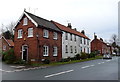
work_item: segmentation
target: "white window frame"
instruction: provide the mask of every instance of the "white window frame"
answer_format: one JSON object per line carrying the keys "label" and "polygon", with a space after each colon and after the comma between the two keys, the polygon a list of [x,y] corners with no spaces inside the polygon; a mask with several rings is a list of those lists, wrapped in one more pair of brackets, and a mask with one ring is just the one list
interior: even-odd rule
{"label": "white window frame", "polygon": [[87,45],[89,45],[89,40],[87,40]]}
{"label": "white window frame", "polygon": [[81,47],[80,46],[80,51],[83,52],[83,48]]}
{"label": "white window frame", "polygon": [[68,53],[68,45],[65,45],[65,53]]}
{"label": "white window frame", "polygon": [[65,32],[65,40],[68,40],[68,34],[69,33]]}
{"label": "white window frame", "polygon": [[23,20],[23,26],[28,25],[28,20],[26,16]]}
{"label": "white window frame", "polygon": [[57,56],[58,54],[58,49],[55,45],[53,48],[53,56]]}
{"label": "white window frame", "polygon": [[74,47],[70,46],[70,50],[71,52],[69,53],[73,53],[73,48]]}
{"label": "white window frame", "polygon": [[28,28],[28,37],[33,37],[33,28]]}
{"label": "white window frame", "polygon": [[43,37],[48,38],[49,36],[49,31],[45,29],[43,31]]}
{"label": "white window frame", "polygon": [[70,41],[72,41],[72,34],[70,34]]}
{"label": "white window frame", "polygon": [[84,37],[84,45],[86,45],[86,39]]}
{"label": "white window frame", "polygon": [[20,30],[19,28],[18,33],[18,38],[22,38],[23,33],[21,28]]}
{"label": "white window frame", "polygon": [[76,43],[76,35],[74,35],[74,40]]}
{"label": "white window frame", "polygon": [[44,46],[43,49],[43,56],[48,56],[49,52],[49,47],[48,46]]}
{"label": "white window frame", "polygon": [[77,47],[75,45],[75,53],[77,53]]}
{"label": "white window frame", "polygon": [[80,37],[80,44],[82,44],[82,37]]}
{"label": "white window frame", "polygon": [[6,50],[6,45],[3,45],[3,50]]}
{"label": "white window frame", "polygon": [[57,32],[53,32],[53,39],[57,40],[58,39],[58,35]]}

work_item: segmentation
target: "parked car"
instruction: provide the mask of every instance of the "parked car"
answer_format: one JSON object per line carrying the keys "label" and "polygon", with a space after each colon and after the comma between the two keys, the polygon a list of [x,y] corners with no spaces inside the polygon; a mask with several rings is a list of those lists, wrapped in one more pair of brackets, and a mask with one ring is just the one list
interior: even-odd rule
{"label": "parked car", "polygon": [[112,59],[112,56],[109,54],[104,54],[103,57],[103,59]]}

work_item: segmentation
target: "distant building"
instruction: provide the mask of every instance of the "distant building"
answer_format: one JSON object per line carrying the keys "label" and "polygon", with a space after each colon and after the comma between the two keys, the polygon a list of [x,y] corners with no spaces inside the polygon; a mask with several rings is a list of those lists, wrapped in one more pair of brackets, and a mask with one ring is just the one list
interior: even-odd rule
{"label": "distant building", "polygon": [[2,36],[0,38],[0,50],[3,52],[5,52],[12,48],[14,48],[14,42],[13,41],[9,39],[5,39],[5,38],[6,37]]}
{"label": "distant building", "polygon": [[62,58],[73,57],[78,53],[85,52],[86,53],[90,53],[91,49],[90,51],[90,39],[86,36],[84,31],[80,32],[77,31],[77,29],[72,29],[72,27],[70,23],[68,23],[68,26],[65,26],[61,24],[54,21],[52,21],[61,31],[62,29],[63,34],[62,32]]}
{"label": "distant building", "polygon": [[112,54],[112,47],[104,42],[102,38],[98,39],[96,35],[94,35],[94,38],[91,42],[91,52],[96,51],[97,51],[101,54],[103,55],[103,54],[107,53]]}

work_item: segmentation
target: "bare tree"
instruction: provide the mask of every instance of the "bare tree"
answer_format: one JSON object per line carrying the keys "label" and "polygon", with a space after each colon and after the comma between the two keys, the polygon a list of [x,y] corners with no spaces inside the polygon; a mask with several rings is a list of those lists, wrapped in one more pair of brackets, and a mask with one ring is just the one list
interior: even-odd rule
{"label": "bare tree", "polygon": [[1,31],[3,36],[8,39],[13,39],[14,37],[14,29],[13,31],[15,23],[13,22],[9,23],[11,24],[6,25],[6,26],[2,24],[2,26]]}
{"label": "bare tree", "polygon": [[12,22],[6,26],[6,31],[10,31],[11,34],[14,35],[14,31],[13,31],[15,23],[13,22]]}
{"label": "bare tree", "polygon": [[5,32],[4,25],[2,23],[0,30],[0,34],[4,33]]}

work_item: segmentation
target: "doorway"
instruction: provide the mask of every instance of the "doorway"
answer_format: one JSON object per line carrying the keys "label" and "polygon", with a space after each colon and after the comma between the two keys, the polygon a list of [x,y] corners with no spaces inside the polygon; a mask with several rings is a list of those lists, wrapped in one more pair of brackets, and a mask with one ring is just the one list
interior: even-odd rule
{"label": "doorway", "polygon": [[22,48],[22,59],[23,61],[27,61],[28,59],[28,46],[27,45],[23,45]]}

